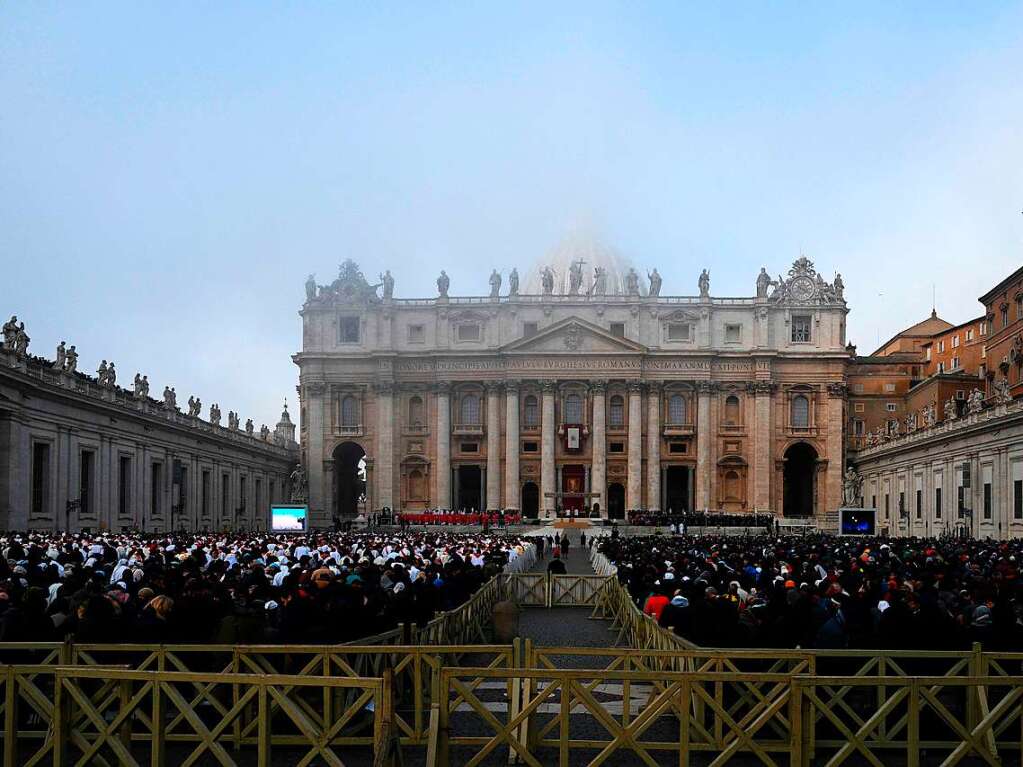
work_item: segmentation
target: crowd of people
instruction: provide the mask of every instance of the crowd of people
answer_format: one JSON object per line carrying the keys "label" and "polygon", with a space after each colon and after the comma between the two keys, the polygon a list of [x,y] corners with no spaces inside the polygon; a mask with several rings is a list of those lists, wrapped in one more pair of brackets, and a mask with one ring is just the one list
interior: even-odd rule
{"label": "crowd of people", "polygon": [[962,649],[978,641],[987,649],[1017,649],[1023,645],[1023,585],[1020,578],[1023,541],[916,538],[848,538],[814,534],[800,537],[687,535],[600,538],[595,545],[618,570],[619,578],[639,607],[664,627],[703,647]]}
{"label": "crowd of people", "polygon": [[774,514],[762,512],[744,512],[738,513],[715,511],[689,511],[683,512],[634,510],[627,513],[628,524],[634,526],[646,526],[669,527],[674,532],[683,534],[691,527],[708,528],[759,528],[769,531],[775,530],[778,521]]}
{"label": "crowd of people", "polygon": [[491,577],[528,550],[528,538],[482,533],[406,532],[392,533],[282,535],[270,533],[238,534],[0,534],[0,642],[60,641],[70,636],[79,642],[334,643],[358,639],[391,629],[402,622],[424,625],[437,613],[460,606]]}
{"label": "crowd of people", "polygon": [[507,513],[503,510],[484,512],[474,510],[466,511],[455,511],[444,509],[433,509],[419,512],[402,512],[397,515],[398,522],[401,526],[416,525],[478,525],[485,528],[494,527],[502,528],[508,525],[519,524],[522,518],[516,513]]}

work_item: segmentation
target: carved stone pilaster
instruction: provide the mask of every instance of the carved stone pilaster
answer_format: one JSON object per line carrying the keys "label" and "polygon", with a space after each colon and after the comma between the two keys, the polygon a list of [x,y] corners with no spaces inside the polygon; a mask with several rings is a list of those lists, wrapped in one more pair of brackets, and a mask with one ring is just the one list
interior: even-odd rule
{"label": "carved stone pilaster", "polygon": [[629,393],[642,393],[643,387],[643,382],[636,380],[638,381],[629,381],[627,385]]}
{"label": "carved stone pilaster", "polygon": [[718,390],[718,384],[714,381],[698,381],[696,384],[697,391],[702,394],[710,394]]}
{"label": "carved stone pilaster", "polygon": [[518,393],[522,382],[517,379],[510,379],[503,382],[503,384],[505,391],[508,396],[516,396]]}
{"label": "carved stone pilaster", "polygon": [[601,379],[597,379],[589,382],[589,389],[592,394],[602,394],[606,392],[607,384],[608,384],[607,380]]}
{"label": "carved stone pilaster", "polygon": [[848,390],[846,383],[842,382],[836,382],[828,384],[827,389],[828,392],[831,397],[839,398],[843,398],[847,396]]}
{"label": "carved stone pilaster", "polygon": [[326,393],[327,388],[325,383],[321,382],[311,382],[305,384],[305,393],[311,396],[321,396]]}
{"label": "carved stone pilaster", "polygon": [[747,393],[755,395],[772,395],[777,389],[777,384],[767,381],[753,381],[746,384]]}
{"label": "carved stone pilaster", "polygon": [[543,393],[553,393],[556,391],[558,382],[554,379],[543,379],[539,382],[542,389]]}

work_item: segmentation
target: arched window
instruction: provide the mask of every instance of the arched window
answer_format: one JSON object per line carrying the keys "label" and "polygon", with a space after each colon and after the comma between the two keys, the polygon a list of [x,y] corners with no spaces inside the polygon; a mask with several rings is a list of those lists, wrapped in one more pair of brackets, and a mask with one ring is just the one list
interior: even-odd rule
{"label": "arched window", "polygon": [[424,404],[422,398],[418,396],[414,396],[409,400],[408,421],[409,426],[418,427],[423,426],[425,422],[424,411]]}
{"label": "arched window", "polygon": [[527,427],[536,427],[540,425],[540,420],[538,400],[535,395],[527,395],[524,401],[523,415],[524,425]]}
{"label": "arched window", "polygon": [[569,424],[581,424],[583,421],[583,403],[581,395],[577,394],[568,394],[565,399],[563,422]]}
{"label": "arched window", "polygon": [[620,395],[615,395],[610,398],[609,417],[610,427],[623,427],[625,422],[624,411],[624,398]]}
{"label": "arched window", "polygon": [[734,395],[729,395],[725,402],[725,425],[738,425],[740,422],[740,402],[738,397]]}
{"label": "arched window", "polygon": [[725,473],[725,496],[727,500],[741,500],[740,487],[740,478],[738,472],[730,470]]}
{"label": "arched window", "polygon": [[461,401],[461,425],[480,425],[480,398],[474,394],[465,394]]}
{"label": "arched window", "polygon": [[803,395],[796,395],[791,402],[791,427],[797,429],[805,429],[809,428],[809,401],[807,397]]}
{"label": "arched window", "polygon": [[685,398],[679,394],[674,394],[669,397],[668,404],[668,423],[672,425],[684,425],[686,422],[686,405]]}
{"label": "arched window", "polygon": [[408,495],[410,500],[424,500],[425,496],[425,479],[423,474],[420,470],[416,469],[410,472],[408,478]]}
{"label": "arched window", "polygon": [[344,396],[341,402],[341,425],[345,427],[357,427],[359,424],[359,413],[358,400],[353,396]]}

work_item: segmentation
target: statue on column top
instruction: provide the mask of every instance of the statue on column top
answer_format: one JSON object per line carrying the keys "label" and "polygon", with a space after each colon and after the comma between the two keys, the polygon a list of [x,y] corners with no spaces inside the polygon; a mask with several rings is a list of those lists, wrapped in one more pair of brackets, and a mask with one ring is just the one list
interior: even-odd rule
{"label": "statue on column top", "polygon": [[947,421],[955,420],[958,416],[958,406],[956,401],[954,398],[950,398],[944,405],[943,409],[944,415],[944,419]]}
{"label": "statue on column top", "polygon": [[67,352],[65,371],[71,374],[77,373],[78,354],[75,345],[71,345]]}
{"label": "statue on column top", "polygon": [[108,367],[107,362],[104,358],[100,364],[97,370],[97,378],[99,386],[105,386],[107,379],[107,373]]}
{"label": "statue on column top", "polygon": [[569,269],[569,294],[574,296],[578,294],[582,284],[582,266],[584,262],[580,259],[572,262]]}
{"label": "statue on column top", "polygon": [[16,315],[12,315],[11,319],[2,326],[2,331],[4,339],[4,345],[6,350],[10,352],[14,352],[16,348],[16,341],[18,329],[18,319]]}
{"label": "statue on column top", "polygon": [[709,272],[707,269],[703,269],[698,281],[699,293],[700,298],[709,298],[710,278]]}
{"label": "statue on column top", "polygon": [[634,268],[630,268],[626,275],[625,282],[626,291],[627,295],[634,296],[639,294],[639,285],[638,276]]}
{"label": "statue on column top", "polygon": [[863,478],[859,475],[854,467],[850,466],[847,470],[843,480],[844,496],[844,505],[847,507],[858,507],[862,505],[861,490],[863,482]]}
{"label": "statue on column top", "polygon": [[214,426],[219,426],[221,421],[221,411],[218,404],[213,403],[210,408],[209,422]]}
{"label": "statue on column top", "polygon": [[313,301],[317,296],[317,286],[315,280],[315,274],[309,274],[306,281],[305,286],[307,301]]}
{"label": "statue on column top", "polygon": [[66,341],[61,341],[56,350],[56,358],[52,368],[59,371],[63,371],[66,363],[67,352],[66,351]]}
{"label": "statue on column top", "polygon": [[266,424],[262,424],[260,431],[260,437],[263,441],[267,441],[269,437],[270,431]]}
{"label": "statue on column top", "polygon": [[984,393],[975,387],[969,395],[968,404],[968,412],[972,414],[980,413],[983,408]]}
{"label": "statue on column top", "polygon": [[519,276],[516,268],[513,268],[509,275],[509,296],[514,296],[518,295],[519,289]]}
{"label": "statue on column top", "polygon": [[756,296],[759,298],[767,297],[768,290],[772,282],[771,278],[766,271],[766,267],[762,267],[756,281]]}
{"label": "statue on column top", "polygon": [[545,266],[542,271],[541,276],[542,290],[542,294],[546,296],[552,295],[554,287],[554,273],[550,266]]}
{"label": "statue on column top", "polygon": [[19,356],[23,357],[27,356],[28,348],[30,342],[30,338],[25,331],[25,325],[23,321],[19,325],[16,335],[14,352]]}
{"label": "statue on column top", "polygon": [[655,266],[652,273],[648,273],[649,285],[649,295],[652,297],[659,297],[662,284],[662,279]]}
{"label": "statue on column top", "polygon": [[248,436],[253,436],[254,426],[253,422],[251,418],[248,418],[245,425],[245,430]]}
{"label": "statue on column top", "polygon": [[385,273],[379,276],[382,284],[383,292],[383,298],[387,300],[393,299],[394,279],[389,270],[385,270]]}
{"label": "statue on column top", "polygon": [[142,388],[142,379],[141,374],[137,372],[134,377],[133,382],[133,394],[136,399],[143,399]]}
{"label": "statue on column top", "polygon": [[489,279],[490,291],[490,297],[495,299],[499,297],[502,280],[500,273],[495,269],[493,269]]}
{"label": "statue on column top", "polygon": [[107,371],[106,386],[111,389],[115,387],[116,381],[116,373],[115,366],[112,360],[109,364]]}
{"label": "statue on column top", "polygon": [[447,298],[450,284],[450,280],[445,270],[441,270],[440,274],[436,281],[439,295],[442,298]]}
{"label": "statue on column top", "polygon": [[844,301],[844,283],[841,277],[841,274],[836,272],[836,275],[832,286],[834,295],[837,301]]}
{"label": "statue on column top", "polygon": [[594,283],[591,292],[594,295],[601,296],[606,295],[606,272],[604,268],[597,265],[594,269]]}

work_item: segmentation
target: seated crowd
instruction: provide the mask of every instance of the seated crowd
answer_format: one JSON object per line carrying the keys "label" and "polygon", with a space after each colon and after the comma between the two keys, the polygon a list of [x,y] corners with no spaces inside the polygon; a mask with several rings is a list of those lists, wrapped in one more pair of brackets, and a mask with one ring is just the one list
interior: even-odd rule
{"label": "seated crowd", "polygon": [[401,512],[397,514],[398,524],[407,525],[411,524],[422,525],[481,525],[491,527],[501,527],[520,523],[521,517],[518,513],[506,512],[502,510],[485,512],[474,509],[456,511],[448,509],[435,509],[410,512]]}
{"label": "seated crowd", "polygon": [[638,606],[679,635],[703,647],[963,649],[978,641],[987,649],[1019,649],[1023,643],[1023,588],[1018,567],[1023,556],[1023,541],[901,538],[897,539],[844,538],[825,535],[794,537],[662,536],[600,538],[597,547],[618,569],[618,576]]}
{"label": "seated crowd", "polygon": [[424,626],[438,612],[457,608],[508,562],[525,554],[527,539],[483,533],[408,532],[383,534],[312,533],[292,536],[268,533],[234,534],[0,534],[0,642],[59,641],[71,636],[78,642],[129,643],[201,642],[206,643],[336,643],[362,638],[394,628],[400,621]]}
{"label": "seated crowd", "polygon": [[683,532],[692,527],[709,527],[730,528],[741,527],[773,530],[776,522],[775,515],[763,512],[745,512],[693,511],[680,512],[635,510],[626,514],[628,525],[670,527],[675,532]]}

